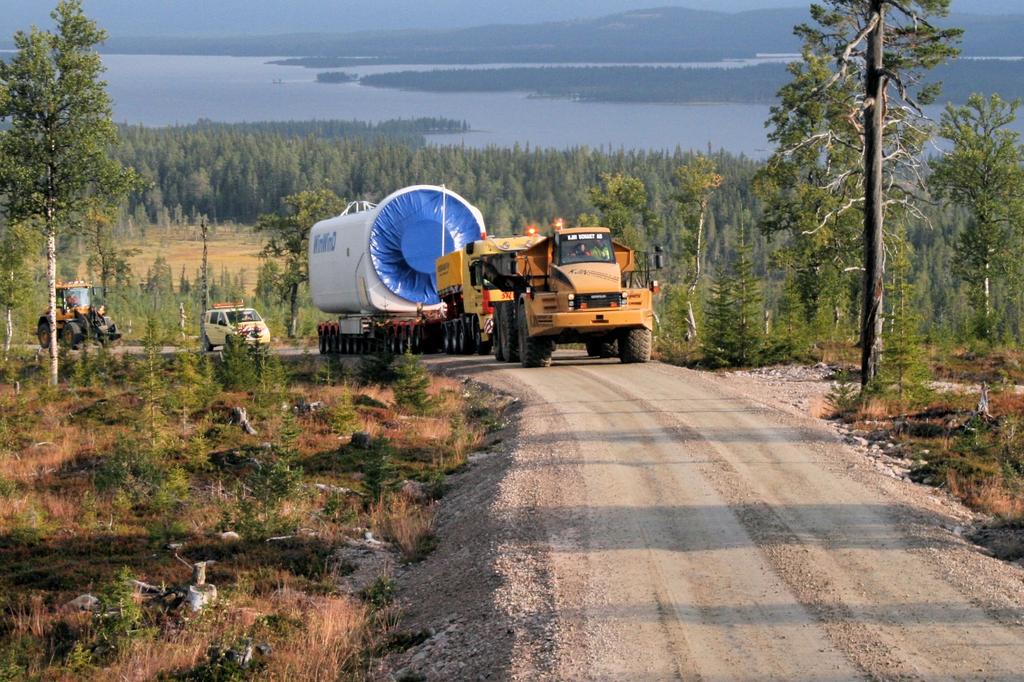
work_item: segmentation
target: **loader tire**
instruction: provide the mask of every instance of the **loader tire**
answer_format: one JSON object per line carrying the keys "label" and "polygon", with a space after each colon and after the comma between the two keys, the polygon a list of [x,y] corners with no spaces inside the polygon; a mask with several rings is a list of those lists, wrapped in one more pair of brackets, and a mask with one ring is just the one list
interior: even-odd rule
{"label": "loader tire", "polygon": [[528,335],[528,327],[525,309],[521,307],[519,311],[519,348],[522,366],[529,368],[550,366],[555,345],[552,339],[545,337],[532,337]]}
{"label": "loader tire", "polygon": [[37,327],[37,338],[41,348],[45,350],[49,349],[50,343],[50,327],[48,321],[40,321]]}
{"label": "loader tire", "polygon": [[62,340],[67,347],[72,350],[78,350],[84,340],[84,336],[77,322],[68,321],[64,326],[62,336]]}
{"label": "loader tire", "polygon": [[645,328],[626,330],[619,338],[619,356],[622,363],[629,364],[649,362],[651,357],[652,335],[651,331]]}

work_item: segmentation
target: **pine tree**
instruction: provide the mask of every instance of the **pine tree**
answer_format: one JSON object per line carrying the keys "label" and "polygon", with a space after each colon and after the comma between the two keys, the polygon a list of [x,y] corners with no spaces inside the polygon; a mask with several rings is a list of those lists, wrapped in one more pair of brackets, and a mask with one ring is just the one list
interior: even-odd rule
{"label": "pine tree", "polygon": [[142,372],[140,386],[145,407],[145,425],[151,449],[154,453],[158,445],[159,427],[163,420],[161,405],[167,391],[167,383],[164,371],[164,362],[161,355],[162,339],[156,317],[151,316],[147,318],[143,341],[144,351],[142,361]]}
{"label": "pine tree", "polygon": [[903,240],[896,250],[890,264],[892,275],[890,301],[890,318],[885,328],[887,332],[881,377],[882,385],[895,392],[901,405],[908,407],[920,404],[926,400],[930,392],[928,384],[932,376],[925,360],[919,329],[920,320],[914,309],[914,286],[907,281],[910,268],[909,245]]}
{"label": "pine tree", "polygon": [[330,414],[330,420],[332,431],[340,435],[348,435],[358,428],[359,424],[359,417],[354,405],[351,392],[346,389],[339,397],[336,403],[332,408]]}
{"label": "pine tree", "polygon": [[779,91],[780,103],[772,108],[770,140],[779,146],[759,178],[760,193],[768,203],[765,224],[768,231],[787,230],[798,240],[810,238],[837,245],[840,258],[863,261],[861,348],[862,386],[878,376],[881,345],[884,268],[883,222],[889,215],[918,211],[911,180],[920,177],[920,151],[931,134],[921,106],[934,102],[940,88],[923,83],[924,73],[958,54],[954,46],[962,31],[935,25],[931,18],[947,16],[951,0],[825,0],[810,7],[813,23],[796,26],[795,33],[803,39],[802,59],[789,65],[793,80]]}
{"label": "pine tree", "polygon": [[193,413],[208,406],[215,396],[218,389],[212,376],[208,359],[201,354],[190,350],[183,350],[176,353],[172,378],[173,388],[168,395],[168,405],[179,415],[182,437],[187,436],[190,418]]}
{"label": "pine tree", "polygon": [[289,400],[289,378],[287,369],[277,354],[264,347],[247,347],[248,352],[251,358],[251,362],[255,362],[257,376],[255,400],[260,407],[267,408],[275,405],[279,405]]}
{"label": "pine tree", "polygon": [[251,390],[257,385],[258,375],[251,349],[243,340],[234,335],[228,335],[223,346],[218,372],[221,384],[226,390]]}
{"label": "pine tree", "polygon": [[734,325],[735,295],[733,279],[726,273],[721,273],[712,280],[710,296],[705,306],[705,330],[701,344],[706,362],[712,367],[725,367],[733,364],[737,344]]}
{"label": "pine tree", "polygon": [[706,360],[713,367],[756,365],[761,360],[765,346],[762,297],[758,281],[754,272],[750,246],[742,238],[736,249],[737,255],[732,274],[722,273],[713,281],[711,295],[706,307],[706,332],[702,346]]}
{"label": "pine tree", "polygon": [[734,267],[733,295],[734,301],[734,335],[736,343],[733,365],[750,366],[760,362],[764,348],[763,317],[764,313],[762,296],[758,279],[754,272],[751,248],[741,233],[741,240],[737,247],[737,257]]}

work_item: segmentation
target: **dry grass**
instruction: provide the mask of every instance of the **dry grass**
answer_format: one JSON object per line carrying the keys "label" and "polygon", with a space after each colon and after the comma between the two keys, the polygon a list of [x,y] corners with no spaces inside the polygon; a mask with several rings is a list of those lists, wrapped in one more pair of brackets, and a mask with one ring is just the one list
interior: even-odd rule
{"label": "dry grass", "polygon": [[452,434],[452,427],[450,421],[446,419],[427,417],[407,420],[415,424],[410,435],[418,440],[422,440],[428,442],[443,442],[448,440]]}
{"label": "dry grass", "polygon": [[866,399],[859,407],[855,416],[858,421],[871,420],[879,420],[887,418],[900,411],[894,410],[894,406],[892,401],[880,398],[873,398]]}
{"label": "dry grass", "polygon": [[[150,641],[137,641],[112,665],[96,673],[94,679],[113,679],[139,681],[153,679],[160,675],[193,669],[204,663],[211,643],[229,647],[248,637],[258,643],[269,643],[272,649],[260,678],[282,680],[327,680],[350,679],[357,673],[366,644],[372,633],[367,608],[349,598],[340,596],[317,597],[284,587],[262,597],[243,596],[223,600],[217,610],[210,611],[179,628],[159,634],[159,646]],[[280,626],[267,626],[272,622],[279,622]]]}
{"label": "dry grass", "polygon": [[396,495],[388,498],[371,508],[371,525],[375,532],[398,547],[405,561],[417,561],[430,549],[433,536],[436,510],[434,505],[421,506],[412,502],[402,495]]}
{"label": "dry grass", "polygon": [[0,476],[13,480],[24,481],[41,477],[54,472],[77,456],[80,445],[76,439],[76,428],[69,426],[66,431],[62,430],[50,435],[56,439],[52,441],[39,441],[10,456],[0,459]]}
{"label": "dry grass", "polygon": [[41,639],[45,634],[47,629],[54,620],[53,615],[49,609],[44,605],[44,601],[41,595],[34,594],[30,596],[27,603],[23,601],[10,607],[10,622],[14,631],[20,634],[28,634]]}
{"label": "dry grass", "polygon": [[394,403],[394,394],[391,388],[372,385],[361,387],[358,391],[359,393],[370,398],[386,405],[390,405]]}
{"label": "dry grass", "polygon": [[[202,253],[198,227],[172,228],[149,227],[145,238],[128,239],[124,245],[140,252],[129,260],[134,272],[144,275],[157,257],[162,255],[168,263],[174,276],[174,282],[177,287],[179,273],[184,266],[188,279],[193,279],[201,264]],[[208,242],[208,254],[211,277],[218,278],[223,268],[233,274],[245,270],[244,285],[250,292],[255,285],[260,263],[259,253],[262,248],[262,239],[248,227],[226,226],[215,229]]]}
{"label": "dry grass", "polygon": [[1005,521],[1018,521],[1024,519],[1024,499],[1010,491],[999,480],[973,481],[965,478],[952,470],[948,470],[946,480],[947,487],[951,494],[957,497],[973,508],[981,510]]}
{"label": "dry grass", "polygon": [[313,601],[297,596],[290,607],[293,615],[306,623],[302,633],[290,639],[287,646],[275,652],[266,674],[270,679],[328,681],[351,677],[353,672],[358,666],[370,634],[368,613],[366,608],[344,597],[329,597]]}

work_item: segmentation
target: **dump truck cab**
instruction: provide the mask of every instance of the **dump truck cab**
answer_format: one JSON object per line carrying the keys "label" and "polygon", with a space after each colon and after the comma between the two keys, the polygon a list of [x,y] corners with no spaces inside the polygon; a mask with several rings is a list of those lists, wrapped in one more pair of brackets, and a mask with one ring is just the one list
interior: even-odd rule
{"label": "dump truck cab", "polygon": [[[106,306],[101,302],[104,292],[84,281],[72,281],[70,282],[58,282],[56,288],[56,328],[59,340],[72,349],[78,349],[86,339],[91,338],[103,344],[122,338],[114,322],[107,314]],[[37,322],[37,338],[42,348],[48,348],[50,343],[50,324],[47,314],[42,314]]]}
{"label": "dump truck cab", "polygon": [[[505,359],[520,360],[524,366],[544,366],[550,363],[553,351],[557,343],[584,343],[589,355],[608,357],[616,355],[625,363],[649,361],[654,320],[653,296],[658,284],[650,278],[650,263],[638,263],[636,251],[613,239],[609,229],[602,227],[557,228],[552,234],[519,253],[500,255],[485,260],[486,275],[499,287],[513,293],[513,301],[500,307],[496,315],[501,336],[498,342]],[[656,254],[654,267],[660,267],[660,254]]]}

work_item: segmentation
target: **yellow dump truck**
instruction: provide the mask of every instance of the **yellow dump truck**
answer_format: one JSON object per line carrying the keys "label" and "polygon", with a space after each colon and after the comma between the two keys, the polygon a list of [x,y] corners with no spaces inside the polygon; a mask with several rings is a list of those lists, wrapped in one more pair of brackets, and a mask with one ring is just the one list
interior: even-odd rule
{"label": "yellow dump truck", "polygon": [[514,293],[496,288],[483,276],[480,266],[481,259],[498,254],[517,253],[544,239],[533,233],[522,236],[484,239],[468,243],[465,247],[441,256],[436,262],[437,291],[444,305],[444,321],[442,325],[442,350],[449,354],[488,354],[492,352],[494,335],[494,305],[512,301]]}
{"label": "yellow dump truck", "polygon": [[610,231],[604,227],[558,228],[550,237],[543,237],[523,250],[484,255],[479,258],[478,277],[510,295],[512,299],[495,304],[495,355],[507,361],[519,360],[525,367],[548,366],[557,343],[585,343],[589,355],[606,356],[617,354],[623,363],[647,362],[650,358],[654,320],[653,296],[658,290],[658,283],[651,278],[651,271],[662,268],[660,248],[649,258],[612,239]]}

